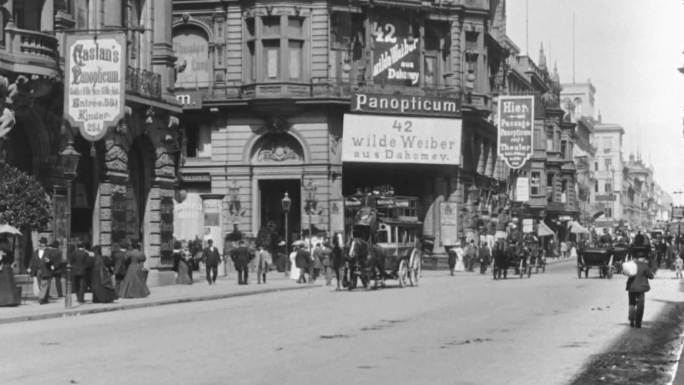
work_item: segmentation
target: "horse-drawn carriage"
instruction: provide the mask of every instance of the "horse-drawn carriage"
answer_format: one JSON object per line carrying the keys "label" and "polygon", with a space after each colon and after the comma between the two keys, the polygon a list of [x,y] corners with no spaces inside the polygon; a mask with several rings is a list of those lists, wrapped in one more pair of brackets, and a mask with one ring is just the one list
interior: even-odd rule
{"label": "horse-drawn carriage", "polygon": [[346,250],[345,279],[347,286],[350,290],[356,288],[359,280],[366,289],[374,280],[374,287],[383,284],[386,279],[396,279],[401,287],[417,285],[421,275],[422,252],[420,242],[422,231],[422,224],[417,217],[417,198],[411,197],[375,194],[363,196],[356,195],[345,199],[345,231],[349,246]]}
{"label": "horse-drawn carriage", "polygon": [[624,262],[628,254],[629,248],[625,245],[618,245],[614,246],[586,248],[579,251],[577,259],[577,268],[578,278],[581,278],[583,271],[586,279],[590,268],[598,268],[600,278],[606,278],[611,279],[614,274],[619,274],[622,269],[622,262]]}

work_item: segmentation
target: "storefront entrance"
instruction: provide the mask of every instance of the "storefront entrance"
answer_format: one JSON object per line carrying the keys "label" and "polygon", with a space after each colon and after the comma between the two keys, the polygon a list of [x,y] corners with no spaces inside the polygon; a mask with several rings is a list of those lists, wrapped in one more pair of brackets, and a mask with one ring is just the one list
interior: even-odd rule
{"label": "storefront entrance", "polygon": [[291,201],[291,205],[288,217],[289,240],[296,239],[294,235],[299,234],[301,225],[301,183],[299,179],[266,179],[258,182],[260,200],[259,229],[267,227],[274,231],[283,239],[285,238],[285,218],[282,206],[282,200],[287,192]]}

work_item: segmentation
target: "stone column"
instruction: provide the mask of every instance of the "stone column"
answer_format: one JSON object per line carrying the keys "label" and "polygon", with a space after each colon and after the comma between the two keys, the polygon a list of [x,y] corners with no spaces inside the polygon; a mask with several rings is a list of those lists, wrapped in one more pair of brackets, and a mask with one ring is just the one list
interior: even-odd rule
{"label": "stone column", "polygon": [[172,99],[173,95],[169,92],[169,87],[173,85],[174,80],[174,63],[176,59],[173,51],[172,40],[172,31],[171,24],[173,19],[172,10],[172,2],[168,1],[155,1],[152,18],[152,24],[154,27],[154,38],[152,50],[152,62],[153,72],[161,75],[161,86],[162,96],[166,99]]}
{"label": "stone column", "polygon": [[122,0],[104,0],[104,7],[105,11],[103,13],[104,27],[121,27],[123,23],[122,14]]}

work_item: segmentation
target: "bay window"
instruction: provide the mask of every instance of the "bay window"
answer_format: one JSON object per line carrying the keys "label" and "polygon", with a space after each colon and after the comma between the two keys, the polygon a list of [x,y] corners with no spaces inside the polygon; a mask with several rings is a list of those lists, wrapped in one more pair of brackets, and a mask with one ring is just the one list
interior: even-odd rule
{"label": "bay window", "polygon": [[306,18],[286,15],[274,15],[272,16],[258,16],[245,19],[244,28],[246,39],[243,63],[246,82],[268,82],[307,81],[308,73],[304,58],[307,45]]}

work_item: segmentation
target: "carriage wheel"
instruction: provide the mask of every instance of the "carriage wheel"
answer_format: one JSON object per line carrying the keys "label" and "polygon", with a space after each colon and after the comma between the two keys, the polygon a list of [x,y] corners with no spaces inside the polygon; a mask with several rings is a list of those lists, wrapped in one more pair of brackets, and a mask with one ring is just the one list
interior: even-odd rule
{"label": "carriage wheel", "polygon": [[406,287],[407,283],[408,269],[407,263],[405,259],[402,259],[400,262],[397,273],[399,284],[401,288]]}
{"label": "carriage wheel", "polygon": [[411,284],[414,286],[418,286],[419,281],[422,274],[422,261],[420,257],[421,256],[417,256],[410,273],[409,275],[411,280]]}

